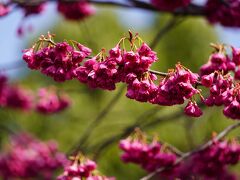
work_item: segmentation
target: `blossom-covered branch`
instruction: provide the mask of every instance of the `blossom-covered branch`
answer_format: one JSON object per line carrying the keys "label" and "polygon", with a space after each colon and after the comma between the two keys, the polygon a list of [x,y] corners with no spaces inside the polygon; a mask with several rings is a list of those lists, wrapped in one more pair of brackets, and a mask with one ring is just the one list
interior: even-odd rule
{"label": "blossom-covered branch", "polygon": [[[139,180],[148,180],[150,179],[159,173],[163,172],[164,171],[172,168],[173,167],[178,165],[183,161],[197,153],[201,152],[209,148],[215,143],[219,141],[227,135],[232,131],[240,126],[240,122],[238,122],[234,124],[229,126],[226,128],[215,137],[211,140],[204,144],[198,148],[192,151],[185,153],[180,157],[170,166],[163,167],[159,168],[153,172],[142,178]],[[237,158],[237,162],[239,160],[238,156]],[[227,158],[226,156],[225,158]],[[190,172],[189,173],[190,175]]]}
{"label": "blossom-covered branch", "polygon": [[[169,9],[162,9],[160,10],[156,7],[151,4],[141,1],[137,0],[129,1],[123,1],[123,2],[111,0],[60,0],[63,2],[70,3],[83,2],[87,2],[98,5],[108,5],[120,7],[129,8],[137,8],[150,11],[154,11],[169,12],[174,14],[175,15],[181,15],[185,16],[187,15],[196,16],[200,16],[204,15],[204,8],[201,6],[200,6],[193,4],[189,4],[189,6],[187,7],[181,8],[176,10],[172,12],[169,11]],[[32,1],[20,0],[12,0],[13,3],[20,4],[24,4],[30,6],[35,6],[44,3],[52,1],[58,2],[58,0],[36,0]]]}
{"label": "blossom-covered branch", "polygon": [[[115,90],[116,84],[121,82],[127,84],[127,92],[126,96],[131,99],[141,102],[146,102],[166,106],[171,106],[184,103],[188,100],[187,105],[184,110],[186,115],[194,117],[200,117],[203,113],[197,104],[195,100],[198,96],[205,105],[209,106],[218,105],[216,106],[224,105],[224,115],[233,119],[240,119],[239,111],[237,110],[240,105],[240,86],[228,72],[235,71],[235,79],[238,79],[240,56],[240,50],[236,48],[232,48],[232,59],[227,55],[225,46],[212,44],[215,50],[209,59],[209,62],[200,68],[200,75],[192,72],[189,69],[178,63],[174,69],[169,69],[169,73],[164,73],[152,70],[150,68],[154,62],[158,60],[157,55],[139,36],[138,34],[134,35],[129,31],[129,37],[122,37],[116,46],[107,53],[105,49],[95,56],[90,57],[92,50],[77,42],[72,40],[68,42],[55,43],[51,34],[47,36],[41,36],[37,42],[29,49],[24,50],[23,58],[27,63],[29,68],[40,71],[48,76],[52,77],[55,81],[62,82],[73,79],[78,79],[81,83],[85,83],[91,88],[99,88],[107,90]],[[201,89],[198,88],[199,84],[209,89],[209,95],[206,99],[201,93]],[[159,86],[154,83],[158,80],[160,80]],[[129,50],[125,47],[129,45]]]}
{"label": "blossom-covered branch", "polygon": [[[68,19],[75,20],[80,20],[90,15],[94,14],[94,9],[90,5],[90,3],[93,4],[114,5],[119,7],[134,8],[140,8],[145,10],[149,10],[157,12],[165,12],[180,16],[203,16],[207,18],[210,23],[215,24],[220,24],[224,26],[235,27],[240,27],[239,16],[239,11],[240,5],[239,1],[227,1],[227,2],[219,0],[206,0],[206,3],[202,6],[192,4],[191,0],[178,0],[174,1],[162,0],[152,0],[148,3],[142,1],[136,0],[130,1],[118,2],[111,0],[48,0],[51,1],[56,1],[58,4],[58,11],[62,14]],[[33,14],[37,14],[41,13],[44,9],[44,7],[48,1],[46,0],[29,1],[21,0],[13,0],[5,4],[1,3],[0,6],[0,17],[8,14],[11,10],[11,4],[17,5],[14,7],[19,7],[23,9],[26,17]]]}

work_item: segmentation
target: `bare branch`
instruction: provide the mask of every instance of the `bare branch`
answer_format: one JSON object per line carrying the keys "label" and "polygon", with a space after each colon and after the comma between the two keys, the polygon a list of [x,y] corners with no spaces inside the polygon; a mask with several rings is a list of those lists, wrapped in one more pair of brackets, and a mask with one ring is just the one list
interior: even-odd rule
{"label": "bare branch", "polygon": [[117,103],[121,96],[124,91],[125,87],[126,86],[122,86],[119,90],[118,92],[105,107],[97,116],[85,130],[83,133],[83,134],[79,140],[76,144],[75,146],[70,149],[69,154],[73,154],[79,151],[84,144],[85,143],[86,143],[91,133],[103,120],[106,115],[110,112],[116,103]]}
{"label": "bare branch", "polygon": [[124,138],[133,132],[136,127],[141,127],[141,121],[146,120],[145,118],[149,118],[154,115],[159,111],[159,106],[152,108],[144,112],[137,117],[133,124],[130,125],[123,129],[123,131],[119,134],[116,135],[109,138],[103,142],[100,142],[100,143],[96,145],[89,149],[93,149],[94,151],[94,159],[96,160],[102,152],[103,151],[108,147],[114,143],[118,141],[123,138]]}
{"label": "bare branch", "polygon": [[153,50],[157,45],[161,38],[162,40],[163,36],[173,29],[175,27],[180,24],[185,20],[183,19],[178,19],[178,18],[174,16],[165,26],[161,28],[155,37],[150,45],[150,46]]}

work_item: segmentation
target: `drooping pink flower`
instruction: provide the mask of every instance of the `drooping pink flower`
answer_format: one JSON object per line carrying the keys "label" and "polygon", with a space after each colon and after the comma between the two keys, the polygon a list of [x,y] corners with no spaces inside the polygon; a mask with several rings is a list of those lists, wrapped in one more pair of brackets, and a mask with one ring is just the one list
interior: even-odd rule
{"label": "drooping pink flower", "polygon": [[137,52],[131,51],[127,51],[123,53],[123,59],[124,71],[126,74],[129,73],[134,73],[137,75],[141,74],[148,71],[149,67],[155,62],[157,61],[157,59],[156,52],[152,51],[150,47],[145,43],[144,43],[135,51]]}
{"label": "drooping pink flower", "polygon": [[34,96],[33,97],[33,92],[22,87],[18,86],[11,85],[8,81],[7,77],[3,75],[0,75],[0,106],[3,107],[16,109],[25,110],[23,111],[31,110],[33,106]]}
{"label": "drooping pink flower", "polygon": [[52,90],[48,90],[43,88],[39,90],[38,99],[36,103],[36,108],[35,108],[37,112],[45,114],[49,114],[59,112],[64,110],[68,107],[69,107],[71,103],[69,97],[66,95],[60,95],[56,94],[56,92]]}
{"label": "drooping pink flower", "polygon": [[20,87],[8,86],[6,92],[6,99],[5,106],[11,108],[15,108],[25,110],[25,111],[28,110],[32,109],[33,105],[34,98],[33,93],[29,90],[24,89]]}
{"label": "drooping pink flower", "polygon": [[198,76],[198,75],[193,73],[189,70],[184,69],[179,63],[177,66],[176,64],[176,69],[174,72],[170,72],[168,76],[163,79],[160,83],[158,89],[158,93],[156,97],[151,102],[155,104],[171,106],[171,105],[182,104],[184,103],[185,99],[189,99],[194,95],[199,93],[199,92],[194,86],[197,82],[199,77]]}
{"label": "drooping pink flower", "polygon": [[190,101],[187,105],[184,110],[185,114],[192,117],[199,117],[203,114],[201,110],[198,106],[196,102],[194,102]]}
{"label": "drooping pink flower", "polygon": [[233,78],[230,74],[224,76],[219,72],[215,72],[208,75],[202,76],[201,78],[201,82],[203,86],[205,86],[210,89],[209,90],[210,94],[204,101],[207,106],[211,106],[215,105],[219,106],[228,104],[232,99],[232,95]]}
{"label": "drooping pink flower", "polygon": [[131,99],[134,99],[141,102],[146,102],[150,101],[156,97],[158,89],[156,85],[154,84],[152,79],[150,78],[152,77],[144,77],[139,80],[139,79],[135,77],[135,78],[129,77],[133,75],[134,77],[134,74],[128,74],[127,79],[128,85],[127,89],[127,93],[126,96]]}
{"label": "drooping pink flower", "polygon": [[57,8],[60,13],[67,19],[74,20],[80,20],[85,18],[95,13],[95,9],[86,1],[72,2],[68,2],[60,0],[58,2]]}
{"label": "drooping pink flower", "polygon": [[117,45],[113,48],[109,50],[109,60],[110,60],[114,61],[120,65],[123,65],[123,63],[122,50],[119,45],[119,44]]}
{"label": "drooping pink flower", "polygon": [[200,68],[200,72],[201,76],[210,74],[214,72],[215,71],[221,71],[225,73],[223,74],[227,74],[230,71],[235,70],[235,66],[236,66],[234,62],[230,60],[230,58],[228,56],[221,52],[215,52],[217,53],[213,53],[209,58],[209,61]]}
{"label": "drooping pink flower", "polygon": [[40,68],[41,60],[36,60],[34,56],[35,56],[34,53],[34,49],[32,48],[27,49],[23,50],[23,54],[24,52],[23,56],[24,62],[25,60],[27,64],[30,69],[38,69]]}
{"label": "drooping pink flower", "polygon": [[232,119],[240,119],[240,105],[239,101],[235,100],[233,100],[229,105],[225,106],[224,110],[223,111],[224,115]]}
{"label": "drooping pink flower", "polygon": [[86,61],[83,65],[76,69],[76,76],[80,82],[85,83],[87,83],[89,87],[94,88],[99,88],[109,90],[113,90],[117,87],[114,85],[118,82],[117,75],[118,75],[117,66],[116,62],[110,59],[107,59],[101,62],[98,61],[98,57],[93,57],[93,58]]}
{"label": "drooping pink flower", "polygon": [[83,179],[92,180],[115,180],[115,178],[110,178],[103,176],[97,174],[99,173],[94,172],[97,167],[97,164],[93,161],[81,155],[76,155],[70,164],[66,165],[64,169],[64,171],[61,175],[57,177],[57,180],[79,180]]}
{"label": "drooping pink flower", "polygon": [[173,165],[177,157],[174,153],[170,151],[164,150],[164,147],[158,142],[154,140],[150,143],[147,143],[144,139],[141,134],[139,135],[137,131],[134,135],[120,141],[119,146],[122,151],[123,149],[123,155],[122,153],[121,158],[124,162],[129,163],[134,163],[141,166],[141,167],[147,171],[152,172],[159,168],[163,167],[167,167]]}

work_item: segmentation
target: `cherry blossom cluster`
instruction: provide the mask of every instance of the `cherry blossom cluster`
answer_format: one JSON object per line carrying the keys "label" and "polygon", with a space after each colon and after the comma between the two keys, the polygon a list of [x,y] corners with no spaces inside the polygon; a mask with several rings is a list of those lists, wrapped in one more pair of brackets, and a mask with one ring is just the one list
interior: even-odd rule
{"label": "cherry blossom cluster", "polygon": [[75,77],[76,69],[79,65],[79,63],[83,61],[83,59],[90,55],[91,51],[90,49],[78,43],[74,42],[78,49],[71,46],[66,42],[59,43],[55,44],[52,40],[52,35],[49,34],[47,40],[45,40],[45,37],[40,37],[38,42],[31,48],[24,51],[23,59],[27,62],[29,68],[36,70],[40,70],[44,74],[51,77],[56,81],[64,81],[72,79]]}
{"label": "cherry blossom cluster", "polygon": [[2,107],[6,107],[16,109],[20,109],[25,111],[34,110],[37,112],[44,114],[48,114],[55,113],[62,111],[69,107],[71,102],[69,98],[66,94],[59,94],[59,96],[54,88],[45,89],[47,88],[45,88],[39,89],[38,95],[36,97],[32,91],[22,87],[18,86],[11,85],[8,81],[6,76],[1,75],[0,78],[0,106]]}
{"label": "cherry blossom cluster", "polygon": [[[90,87],[95,88],[100,88],[110,90],[114,90],[116,87],[116,83],[121,82],[125,82],[129,85],[129,89],[136,78],[149,70],[148,69],[151,65],[151,64],[157,60],[156,53],[151,50],[145,43],[141,43],[143,44],[138,48],[132,47],[130,51],[126,51],[125,49],[121,49],[120,44],[117,44],[114,48],[110,50],[108,56],[105,55],[104,51],[100,53],[100,55],[94,57],[88,60],[81,66],[76,70],[77,78],[81,83],[87,83]],[[131,95],[129,95],[132,99]]]}
{"label": "cherry blossom cluster", "polygon": [[[77,48],[70,46],[67,42],[57,43],[54,42],[51,35],[49,33],[48,37],[41,37],[37,43],[32,48],[24,50],[23,58],[28,65],[29,68],[36,70],[40,70],[42,73],[52,77],[56,81],[60,81],[70,80],[76,77],[80,82],[88,84],[92,88],[100,88],[114,91],[116,82],[126,82],[129,84],[134,77],[138,77],[147,72],[152,63],[157,60],[156,53],[154,52],[144,42],[138,49],[132,41],[137,40],[138,36],[135,37],[130,40],[131,46],[131,50],[127,51],[119,46],[127,39],[123,38],[114,48],[109,51],[109,56],[103,49],[98,55],[86,60],[86,59],[91,53],[92,50],[74,41],[73,42]],[[36,45],[39,47],[35,50]],[[42,48],[41,44],[45,44]]]}
{"label": "cherry blossom cluster", "polygon": [[39,89],[38,94],[37,102],[35,106],[35,110],[40,113],[44,114],[48,114],[60,112],[64,110],[70,106],[71,102],[69,98],[66,94],[62,94],[58,95],[54,89],[50,89],[42,88],[43,89]]}
{"label": "cherry blossom cluster", "polygon": [[172,1],[166,0],[151,0],[151,2],[154,6],[160,10],[164,10],[171,11],[178,9],[176,8],[184,7],[188,6],[191,2],[191,0],[176,0]]}
{"label": "cherry blossom cluster", "polygon": [[189,102],[186,107],[184,112],[188,115],[194,117],[198,117],[202,115],[202,111],[201,110],[193,99],[194,95],[200,95],[201,99],[200,91],[195,87],[198,83],[199,76],[197,74],[193,73],[188,69],[184,67],[180,64],[177,64],[175,70],[170,70],[162,80],[161,78],[159,85],[155,85],[154,81],[158,78],[150,71],[139,77],[131,75],[131,76],[127,75],[128,81],[128,87],[126,96],[129,98],[134,99],[141,102],[148,102],[159,105],[170,106],[179,104],[183,104],[189,98]]}
{"label": "cherry blossom cluster", "polygon": [[[78,50],[75,49],[66,42],[59,43],[55,43],[50,33],[47,37],[42,36],[38,42],[31,48],[24,51],[23,58],[31,69],[40,70],[42,73],[52,77],[57,81],[63,81],[77,78],[80,82],[85,83],[92,88],[100,88],[108,90],[114,90],[116,87],[116,83],[121,82],[126,83],[128,87],[126,96],[131,99],[134,99],[141,102],[149,102],[155,104],[172,106],[170,105],[183,104],[187,98],[192,102],[188,104],[185,113],[195,117],[201,116],[201,110],[197,107],[196,103],[191,101],[191,100],[194,95],[200,94],[200,91],[194,87],[198,82],[199,76],[183,66],[179,64],[176,65],[176,69],[169,72],[160,82],[159,87],[153,82],[157,80],[157,76],[149,70],[152,64],[157,61],[156,52],[152,51],[150,47],[140,39],[139,35],[133,36],[130,31],[130,38],[123,37],[115,47],[110,50],[107,55],[104,49],[97,55],[82,62],[91,53],[90,49],[76,42]],[[47,46],[40,47],[35,51],[35,47],[42,43],[47,43]],[[125,41],[129,42],[130,50],[126,50],[126,48],[121,46],[127,45]]]}
{"label": "cherry blossom cluster", "polygon": [[229,104],[231,101],[230,92],[232,91],[233,85],[233,79],[231,75],[230,74],[224,75],[223,76],[221,72],[215,71],[215,72],[208,75],[204,75],[201,80],[202,85],[208,88],[209,88],[209,97],[207,97],[204,101],[207,106],[214,106],[212,105],[220,106],[225,104]]}
{"label": "cherry blossom cluster", "polygon": [[114,180],[116,179],[112,177],[108,177],[100,175],[98,171],[96,170],[97,166],[97,164],[93,161],[87,158],[82,155],[78,155],[76,156],[71,158],[72,160],[69,164],[65,166],[63,174],[57,177],[57,180],[79,180],[83,179],[90,180]]}
{"label": "cherry blossom cluster", "polygon": [[113,90],[116,88],[115,83],[119,80],[117,79],[118,75],[116,67],[117,66],[116,62],[109,60],[102,60],[102,57],[96,56],[86,61],[83,65],[78,67],[76,70],[76,77],[80,82],[85,83],[90,87],[93,88],[100,88],[108,90]]}
{"label": "cherry blossom cluster", "polygon": [[[227,55],[225,55],[224,51],[224,47],[221,45],[217,47],[217,52],[214,52],[210,57],[208,63],[202,66],[200,70],[202,75],[201,80],[201,84],[209,89],[209,95],[204,101],[205,105],[210,106],[216,105],[217,106],[225,106],[223,111],[224,115],[232,119],[240,119],[240,115],[239,111],[240,107],[239,101],[240,103],[239,94],[240,94],[239,87],[239,83],[234,81],[233,79],[239,80],[239,73],[240,57],[240,53],[239,49],[232,47],[232,54],[231,58]],[[234,79],[229,72],[229,71],[235,72]]]}
{"label": "cherry blossom cluster", "polygon": [[59,0],[57,6],[57,8],[58,12],[62,14],[66,19],[73,20],[80,20],[92,15],[95,13],[95,9],[85,0],[77,2],[67,2],[63,0]]}
{"label": "cherry blossom cluster", "polygon": [[235,74],[235,79],[239,79],[239,74],[240,74],[239,70],[240,60],[240,49],[232,47],[232,54],[230,58],[230,55],[226,54],[226,48],[224,45],[220,44],[214,45],[216,44],[212,44],[215,50],[211,55],[209,58],[208,62],[205,64],[200,68],[200,72],[201,76],[206,75],[208,75],[214,72],[215,71],[220,71],[224,74],[226,74],[231,71],[233,71]]}
{"label": "cherry blossom cluster", "polygon": [[199,76],[197,74],[193,73],[188,69],[177,63],[176,68],[174,71],[170,71],[166,77],[160,82],[157,95],[152,102],[155,104],[172,106],[170,105],[183,104],[185,100],[185,99],[189,99],[193,97],[193,95],[198,94],[199,94],[199,91],[193,86],[198,83]]}
{"label": "cherry blossom cluster", "polygon": [[[30,69],[38,70],[51,77],[56,81],[60,82],[73,79],[78,79],[81,83],[85,83],[91,88],[99,88],[107,90],[115,90],[117,83],[121,82],[127,84],[127,91],[126,96],[131,99],[141,102],[146,102],[166,106],[180,105],[186,103],[184,111],[186,115],[193,117],[200,117],[203,113],[196,102],[196,98],[200,99],[202,103],[208,106],[224,106],[224,115],[233,119],[240,119],[240,105],[239,86],[236,81],[238,78],[240,62],[240,49],[232,47],[232,52],[231,56],[226,54],[226,46],[211,44],[216,50],[210,55],[208,63],[203,65],[200,70],[200,75],[194,73],[179,63],[176,65],[175,69],[170,69],[167,74],[149,69],[158,60],[157,55],[137,34],[135,36],[129,31],[129,37],[123,37],[116,46],[108,51],[104,49],[94,57],[90,57],[91,53],[91,49],[74,41],[72,46],[65,42],[55,43],[53,39],[52,35],[42,36],[36,44],[31,48],[24,51],[23,58]],[[199,88],[200,85],[206,87],[209,92],[208,98],[203,97],[202,92]],[[229,72],[235,72],[235,78],[233,78]],[[161,76],[158,79],[157,75]]]}
{"label": "cherry blossom cluster", "polygon": [[224,93],[227,94],[225,97],[226,98],[224,106],[224,110],[223,111],[224,115],[230,118],[235,119],[240,119],[240,88],[240,84],[237,84],[235,87],[228,91]]}
{"label": "cherry blossom cluster", "polygon": [[206,15],[209,21],[209,22],[214,24],[218,23],[224,26],[233,27],[240,27],[240,12],[239,14],[240,6],[240,1],[238,0],[227,0],[223,1],[219,0],[208,0],[206,4],[205,9]]}
{"label": "cherry blossom cluster", "polygon": [[156,140],[152,140],[152,142],[148,143],[146,139],[146,137],[142,132],[138,130],[131,136],[126,139],[120,141],[119,146],[123,152],[122,156],[121,154],[121,159],[126,163],[134,163],[139,165],[145,170],[150,172],[154,171],[159,168],[164,167],[172,166],[176,160],[178,156],[174,153],[164,145],[160,143]]}
{"label": "cherry blossom cluster", "polygon": [[52,180],[56,171],[57,170],[62,168],[68,162],[64,154],[58,151],[57,144],[53,141],[43,142],[29,135],[30,134],[20,133],[22,134],[17,134],[13,136],[10,142],[10,147],[7,151],[0,154],[0,173],[3,179],[26,179],[30,178],[37,179]]}
{"label": "cherry blossom cluster", "polygon": [[224,179],[235,180],[238,178],[227,170],[229,166],[234,165],[238,163],[240,159],[240,144],[235,140],[215,140],[213,139],[212,143],[208,147],[193,154],[185,160],[180,163],[176,163],[178,159],[181,159],[182,154],[175,155],[177,154],[171,146],[164,145],[154,140],[150,143],[147,142],[146,137],[142,132],[138,130],[131,136],[126,139],[120,141],[120,148],[123,152],[121,159],[126,163],[133,163],[141,166],[145,170],[149,172],[153,172],[160,168],[166,168],[158,175],[162,178],[171,180],[178,179],[190,179],[194,178],[213,179],[226,180]]}
{"label": "cherry blossom cluster", "polygon": [[201,177],[204,179],[216,179],[223,180],[227,179],[232,180],[237,180],[237,176],[229,172],[228,167],[232,165],[234,165],[238,163],[240,159],[240,145],[237,141],[233,140],[233,141],[222,140],[220,141],[214,141],[212,145],[206,149],[197,153],[193,155],[187,160],[175,168],[175,172],[172,178],[189,179],[187,178],[194,177]]}
{"label": "cherry blossom cluster", "polygon": [[31,109],[33,105],[33,95],[31,91],[25,89],[18,86],[14,86],[9,84],[6,76],[1,75],[0,78],[0,105],[1,107],[5,107],[21,109],[26,111]]}
{"label": "cherry blossom cluster", "polygon": [[[240,27],[240,12],[239,14],[240,6],[240,1],[238,0],[206,0],[206,1],[205,5],[201,8],[203,8],[203,14],[208,20],[211,24],[220,24],[224,26],[231,27]],[[164,11],[175,11],[181,8],[185,9],[184,8],[190,5],[192,1],[190,0],[177,0],[173,1],[165,0],[151,0],[152,5],[156,7],[158,9]]]}

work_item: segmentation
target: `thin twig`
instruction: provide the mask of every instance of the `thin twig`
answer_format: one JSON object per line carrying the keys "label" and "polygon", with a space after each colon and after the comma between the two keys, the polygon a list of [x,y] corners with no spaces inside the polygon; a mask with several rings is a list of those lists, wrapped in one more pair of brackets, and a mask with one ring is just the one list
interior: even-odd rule
{"label": "thin twig", "polygon": [[181,151],[174,146],[168,143],[164,142],[164,143],[167,147],[169,149],[178,156],[180,157],[184,155],[184,152]]}
{"label": "thin twig", "polygon": [[117,103],[121,96],[124,91],[125,87],[126,86],[122,86],[119,90],[118,92],[105,107],[97,116],[90,124],[85,130],[83,133],[83,134],[79,140],[74,147],[71,148],[69,152],[70,154],[74,154],[79,151],[84,144],[85,143],[86,143],[90,135],[97,126],[101,123],[104,118],[112,109],[116,103]]}
{"label": "thin twig", "polygon": [[240,122],[238,122],[234,124],[229,126],[226,128],[221,132],[216,137],[204,144],[198,148],[192,151],[186,153],[176,160],[176,161],[172,166],[160,168],[144,177],[139,180],[149,180],[157,174],[175,166],[179,164],[183,161],[188,158],[194,154],[204,150],[211,146],[213,143],[220,140],[230,133],[233,130],[239,127],[240,127]]}
{"label": "thin twig", "polygon": [[[98,45],[95,40],[94,42],[93,39],[91,35],[90,30],[88,26],[88,25],[85,20],[83,20],[83,26],[84,28],[86,33],[84,33],[86,36],[87,43],[88,43],[91,48],[91,49],[95,50],[99,49]],[[80,23],[82,23],[80,20],[79,23],[79,27],[81,31],[81,28]]]}
{"label": "thin twig", "polygon": [[156,107],[152,108],[139,115],[136,119],[133,124],[130,125],[123,129],[123,131],[119,134],[116,135],[109,138],[103,142],[98,143],[100,144],[95,145],[91,148],[89,148],[94,150],[94,158],[95,160],[98,159],[99,155],[108,147],[117,141],[118,141],[123,138],[124,138],[133,132],[133,131],[136,127],[140,127],[141,125],[141,121],[146,120],[145,118],[149,118],[154,115],[159,111],[159,107]]}
{"label": "thin twig", "polygon": [[180,24],[185,20],[183,19],[178,19],[178,18],[174,16],[164,27],[161,27],[161,28],[157,34],[154,38],[151,44],[150,45],[150,46],[153,50],[157,45],[161,38],[163,38],[163,36],[169,32],[175,27]]}
{"label": "thin twig", "polygon": [[[95,160],[98,159],[99,156],[105,149],[121,139],[126,137],[130,135],[135,128],[138,127],[144,130],[151,129],[149,128],[155,127],[161,123],[173,122],[173,121],[177,120],[183,116],[184,115],[183,110],[182,108],[178,109],[180,110],[174,113],[171,112],[170,114],[164,116],[158,117],[150,122],[145,120],[150,119],[150,117],[156,114],[159,110],[159,106],[157,106],[141,114],[140,115],[134,122],[134,123],[124,128],[124,129],[121,133],[109,138],[103,142],[101,142],[98,144],[88,149],[88,151],[94,150],[95,155],[94,156]],[[198,103],[200,107],[206,107],[202,105],[204,103]],[[179,150],[179,155],[182,154]]]}
{"label": "thin twig", "polygon": [[153,74],[165,77],[169,75],[167,74],[169,73],[161,72],[154,70],[149,69],[148,72],[152,73]]}

